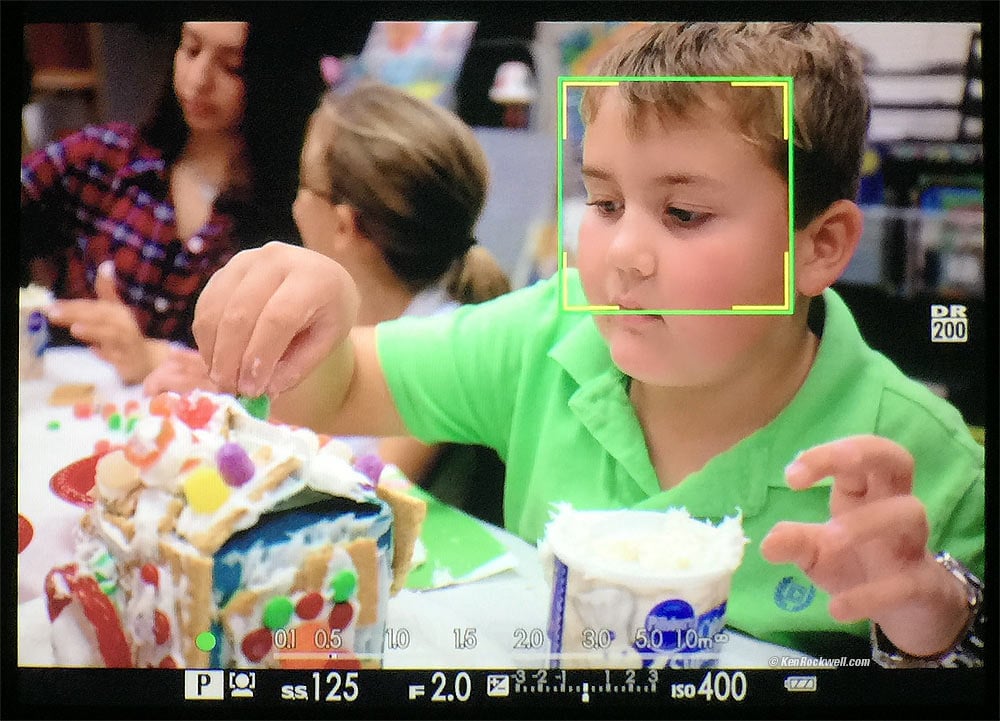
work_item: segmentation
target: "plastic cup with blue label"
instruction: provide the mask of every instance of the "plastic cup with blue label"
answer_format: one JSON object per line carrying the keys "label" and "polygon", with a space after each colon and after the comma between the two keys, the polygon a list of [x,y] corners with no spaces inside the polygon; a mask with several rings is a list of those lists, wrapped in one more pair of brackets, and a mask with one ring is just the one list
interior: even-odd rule
{"label": "plastic cup with blue label", "polygon": [[20,288],[19,295],[19,380],[29,380],[41,378],[43,374],[43,354],[49,340],[48,323],[43,310],[55,300],[49,289],[32,284],[25,288]]}
{"label": "plastic cup with blue label", "polygon": [[548,630],[550,667],[560,668],[711,668],[717,663],[726,620],[726,608],[733,574],[741,563],[746,542],[739,515],[715,525],[691,517],[683,508],[664,511],[579,511],[564,507],[554,516],[539,547],[552,592]]}

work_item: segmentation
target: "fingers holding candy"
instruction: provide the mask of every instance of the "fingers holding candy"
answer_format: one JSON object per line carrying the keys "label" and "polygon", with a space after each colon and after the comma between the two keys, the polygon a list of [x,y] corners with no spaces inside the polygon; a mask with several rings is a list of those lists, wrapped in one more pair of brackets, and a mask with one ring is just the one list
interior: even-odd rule
{"label": "fingers holding candy", "polygon": [[281,392],[315,367],[337,342],[345,338],[356,318],[358,305],[357,292],[347,272],[337,263],[318,253],[286,244],[271,243],[261,248],[240,253],[210,279],[197,304],[193,329],[201,353],[209,369],[210,376],[220,389],[255,397],[265,391],[273,395]]}

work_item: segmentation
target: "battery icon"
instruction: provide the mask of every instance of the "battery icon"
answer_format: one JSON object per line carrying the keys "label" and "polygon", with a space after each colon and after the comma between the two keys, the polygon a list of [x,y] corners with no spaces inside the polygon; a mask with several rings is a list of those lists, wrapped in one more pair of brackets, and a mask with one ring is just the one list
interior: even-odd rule
{"label": "battery icon", "polygon": [[815,675],[802,676],[801,674],[794,676],[789,676],[785,678],[784,685],[785,689],[790,692],[815,692],[817,688],[817,679]]}

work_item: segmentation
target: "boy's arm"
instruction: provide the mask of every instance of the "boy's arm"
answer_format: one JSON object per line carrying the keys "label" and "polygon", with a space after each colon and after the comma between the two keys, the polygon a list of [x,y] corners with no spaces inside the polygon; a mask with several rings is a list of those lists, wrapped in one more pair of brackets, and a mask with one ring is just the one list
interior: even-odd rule
{"label": "boy's arm", "polygon": [[353,328],[359,305],[357,289],[345,268],[320,253],[275,241],[260,248],[239,253],[210,279],[197,302],[192,330],[211,379],[221,391],[253,396],[265,393],[276,399],[275,415],[290,423],[307,425],[319,431],[334,434],[400,435],[406,432],[391,397],[376,354],[374,328]]}

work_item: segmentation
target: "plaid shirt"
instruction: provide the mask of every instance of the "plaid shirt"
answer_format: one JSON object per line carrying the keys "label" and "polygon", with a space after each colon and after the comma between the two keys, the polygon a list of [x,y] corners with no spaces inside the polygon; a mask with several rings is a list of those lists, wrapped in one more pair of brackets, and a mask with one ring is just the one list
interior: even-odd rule
{"label": "plaid shirt", "polygon": [[[213,208],[204,227],[183,243],[177,236],[167,173],[161,152],[147,144],[132,125],[118,123],[90,127],[28,155],[21,166],[22,256],[66,254],[66,275],[58,295],[71,298],[92,298],[97,266],[109,259],[114,260],[119,297],[133,309],[137,322],[147,337],[177,340],[193,344],[190,327],[197,295],[212,274],[239,250],[232,236],[233,219]],[[41,237],[31,220],[40,217],[57,238]]]}

